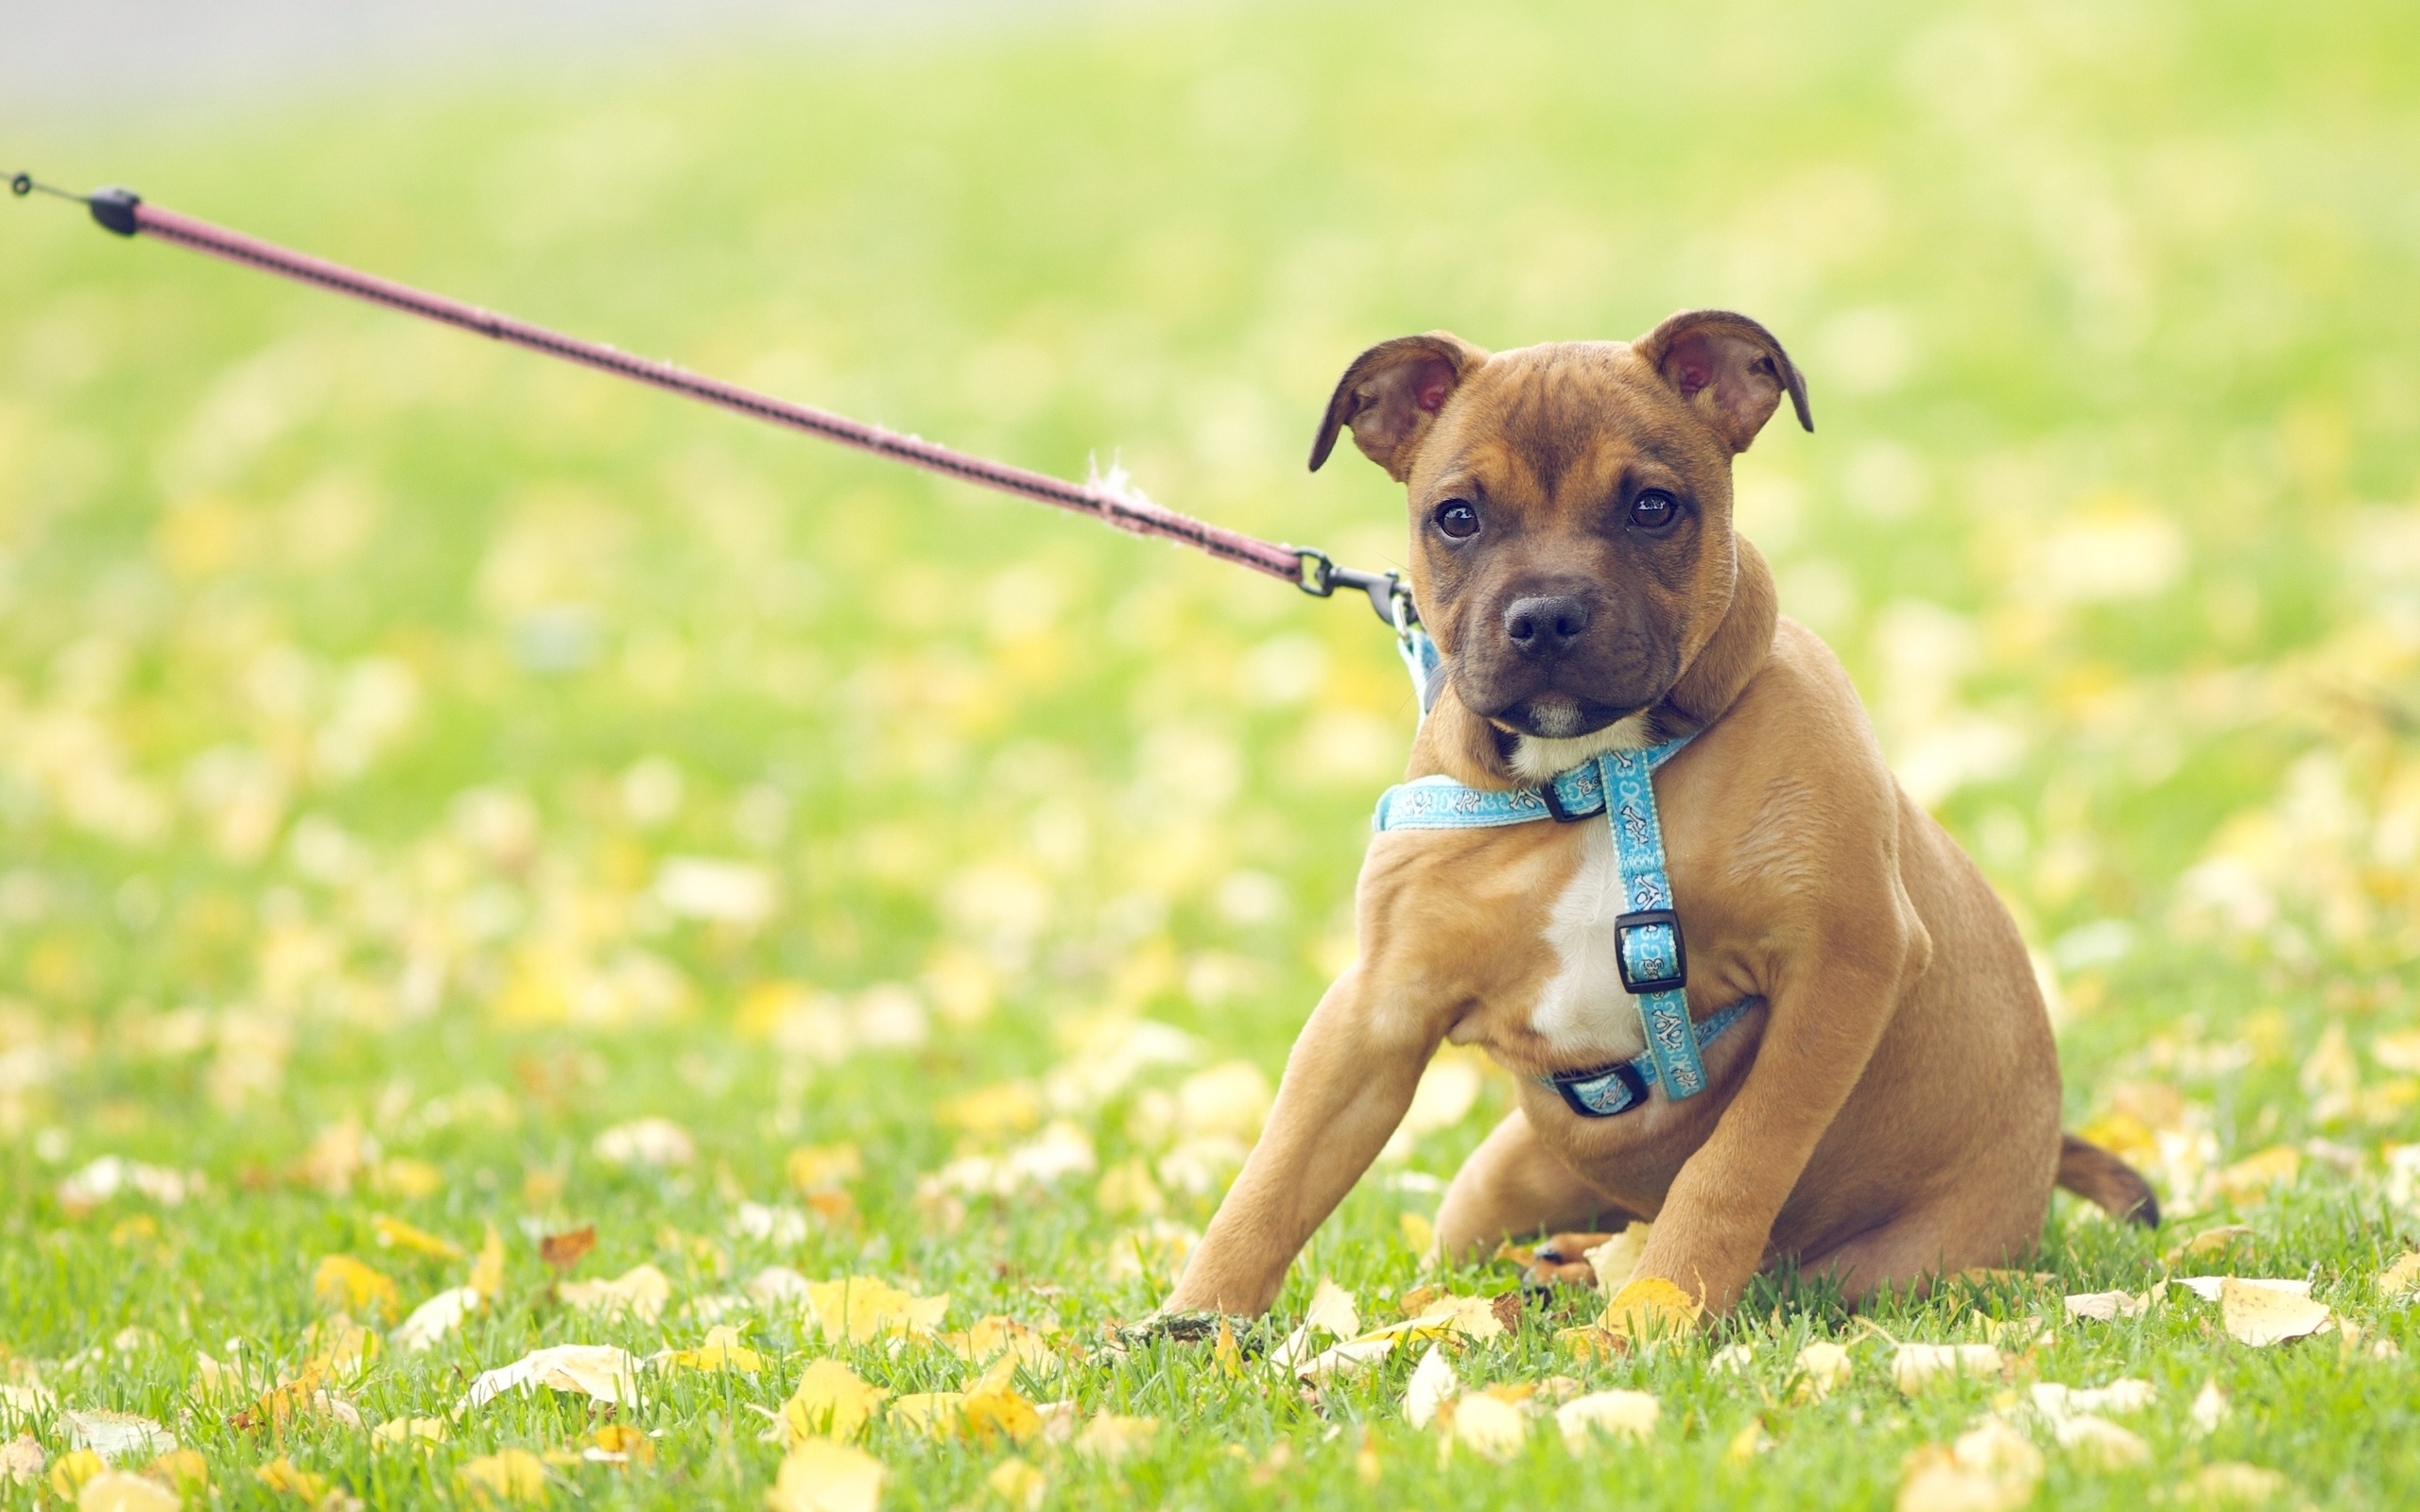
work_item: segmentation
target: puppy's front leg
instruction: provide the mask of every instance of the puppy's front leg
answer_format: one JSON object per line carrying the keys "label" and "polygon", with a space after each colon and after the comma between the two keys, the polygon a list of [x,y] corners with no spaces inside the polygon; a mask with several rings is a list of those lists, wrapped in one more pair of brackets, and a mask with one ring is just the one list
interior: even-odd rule
{"label": "puppy's front leg", "polygon": [[1291,1260],[1376,1157],[1410,1105],[1425,1065],[1443,1035],[1410,1014],[1382,1006],[1363,968],[1357,965],[1332,984],[1291,1050],[1267,1127],[1191,1258],[1168,1305],[1172,1309],[1258,1314],[1274,1301]]}
{"label": "puppy's front leg", "polygon": [[1854,950],[1804,947],[1772,984],[1768,1026],[1742,1087],[1703,1144],[1682,1166],[1655,1220],[1635,1277],[1667,1279],[1717,1313],[1729,1308],[1762,1263],[1772,1228],[1811,1157],[1862,1075],[1905,988],[1930,962],[1930,940],[1902,892],[1893,886],[1888,895],[1897,907],[1871,910],[1861,932],[1847,919],[1825,919],[1806,936],[1812,940],[1856,940]]}

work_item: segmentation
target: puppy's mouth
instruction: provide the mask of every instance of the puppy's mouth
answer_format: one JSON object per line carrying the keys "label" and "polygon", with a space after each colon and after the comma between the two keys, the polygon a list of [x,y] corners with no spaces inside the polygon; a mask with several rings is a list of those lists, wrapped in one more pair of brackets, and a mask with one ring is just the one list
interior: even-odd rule
{"label": "puppy's mouth", "polygon": [[1561,740],[1589,736],[1639,711],[1634,709],[1585,699],[1561,692],[1547,692],[1518,701],[1491,716],[1491,721],[1508,731],[1539,738]]}

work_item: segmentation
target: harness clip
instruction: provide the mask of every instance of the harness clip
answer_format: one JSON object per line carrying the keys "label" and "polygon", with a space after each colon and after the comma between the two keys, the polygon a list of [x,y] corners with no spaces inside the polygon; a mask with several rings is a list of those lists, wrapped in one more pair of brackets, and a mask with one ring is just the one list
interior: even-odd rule
{"label": "harness clip", "polygon": [[[1669,909],[1635,911],[1619,916],[1615,922],[1616,965],[1626,990],[1636,997],[1685,988],[1686,980],[1685,950],[1677,915]],[[1658,974],[1642,974],[1633,966],[1633,941],[1647,947],[1648,959],[1641,965]],[[1668,941],[1668,967],[1663,957]],[[1661,930],[1661,937],[1644,932]]]}

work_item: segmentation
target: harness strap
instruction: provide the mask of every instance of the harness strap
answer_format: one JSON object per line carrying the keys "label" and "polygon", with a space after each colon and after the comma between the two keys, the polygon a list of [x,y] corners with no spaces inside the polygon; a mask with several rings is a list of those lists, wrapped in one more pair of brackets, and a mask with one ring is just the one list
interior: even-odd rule
{"label": "harness strap", "polygon": [[[1537,1081],[1555,1090],[1573,1111],[1582,1117],[1606,1118],[1631,1110],[1647,1101],[1649,1089],[1662,1078],[1651,1052],[1593,1070],[1541,1076]],[[1751,996],[1724,1008],[1694,1027],[1699,1046],[1709,1045],[1735,1025],[1762,999]]]}

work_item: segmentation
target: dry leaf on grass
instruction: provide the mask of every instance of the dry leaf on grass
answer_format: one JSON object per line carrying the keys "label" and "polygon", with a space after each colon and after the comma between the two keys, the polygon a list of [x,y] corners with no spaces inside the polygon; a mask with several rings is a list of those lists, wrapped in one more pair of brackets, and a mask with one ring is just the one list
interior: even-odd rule
{"label": "dry leaf on grass", "polygon": [[809,1364],[779,1414],[778,1433],[790,1447],[808,1437],[825,1436],[843,1441],[856,1435],[878,1404],[891,1394],[886,1389],[870,1385],[838,1360],[821,1359]]}
{"label": "dry leaf on grass", "polygon": [[621,1349],[607,1346],[563,1345],[540,1349],[507,1366],[485,1372],[474,1381],[463,1404],[471,1409],[483,1406],[503,1393],[544,1385],[559,1391],[578,1392],[613,1404],[635,1400],[639,1360]]}
{"label": "dry leaf on grass", "polygon": [[540,1240],[540,1255],[544,1263],[561,1273],[569,1271],[596,1247],[597,1241],[596,1231],[593,1224],[575,1229],[546,1234]]}
{"label": "dry leaf on grass", "polygon": [[958,1427],[966,1393],[953,1391],[905,1394],[892,1400],[889,1411],[890,1418],[937,1439],[945,1437]]}
{"label": "dry leaf on grass", "polygon": [[1651,1226],[1647,1222],[1632,1221],[1621,1232],[1584,1251],[1582,1257],[1592,1268],[1601,1294],[1609,1297],[1615,1296],[1632,1280],[1651,1231]]}
{"label": "dry leaf on grass", "polygon": [[106,1471],[108,1467],[98,1454],[88,1449],[78,1449],[61,1455],[51,1466],[47,1480],[50,1488],[60,1499],[73,1501],[81,1486],[92,1478]]}
{"label": "dry leaf on grass", "polygon": [[2420,1288],[2420,1251],[2410,1251],[2399,1256],[2377,1279],[2377,1289],[2381,1298],[2393,1300]]}
{"label": "dry leaf on grass", "polygon": [[885,1470],[880,1462],[863,1452],[826,1438],[809,1438],[794,1446],[784,1458],[774,1485],[765,1495],[768,1512],[873,1512],[878,1505]]}
{"label": "dry leaf on grass", "polygon": [[1340,1338],[1355,1337],[1361,1332],[1359,1314],[1354,1294],[1323,1277],[1318,1284],[1305,1320],[1304,1327]]}
{"label": "dry leaf on grass", "polygon": [[146,1461],[179,1448],[177,1438],[160,1424],[148,1418],[104,1409],[63,1410],[58,1418],[73,1448],[88,1450],[109,1462]]}
{"label": "dry leaf on grass", "polygon": [[483,1297],[492,1299],[500,1294],[503,1286],[505,1256],[502,1239],[493,1224],[488,1224],[480,1252],[474,1264],[466,1284]]}
{"label": "dry leaf on grass", "polygon": [[174,1490],[147,1477],[121,1471],[104,1470],[84,1481],[75,1496],[76,1512],[177,1512],[182,1501]]}
{"label": "dry leaf on grass", "polygon": [[2113,1471],[2147,1463],[2152,1455],[2148,1443],[2135,1433],[2102,1418],[2087,1413],[2063,1418],[2053,1423],[2053,1433],[2058,1444],[2077,1458],[2104,1471]]}
{"label": "dry leaf on grass", "polygon": [[1100,1414],[1094,1417],[1071,1440],[1070,1447],[1079,1454],[1112,1464],[1146,1450],[1159,1430],[1160,1419],[1155,1417]]}
{"label": "dry leaf on grass", "polygon": [[2149,1298],[2119,1291],[2069,1295],[2064,1298],[2064,1308],[2067,1317],[2110,1322],[2141,1315],[2149,1307]]}
{"label": "dry leaf on grass", "polygon": [[2249,1225],[2230,1224],[2201,1231],[2168,1252],[2167,1259],[2170,1265],[2178,1264],[2185,1261],[2201,1258],[2231,1248],[2235,1244],[2252,1237],[2255,1231]]}
{"label": "dry leaf on grass", "polygon": [[460,1246],[400,1219],[382,1213],[372,1215],[371,1223],[373,1237],[382,1247],[401,1248],[422,1255],[443,1260],[462,1259],[464,1252]]}
{"label": "dry leaf on grass", "polygon": [[624,1314],[648,1321],[658,1320],[670,1298],[672,1288],[669,1279],[654,1264],[643,1263],[611,1280],[562,1281],[558,1290],[562,1301],[578,1311],[606,1314]]}
{"label": "dry leaf on grass", "polygon": [[1466,1448],[1498,1463],[1509,1459],[1525,1446],[1529,1430],[1529,1417],[1520,1405],[1485,1391],[1462,1396],[1453,1405],[1449,1434],[1441,1449],[1449,1455],[1455,1448]]}
{"label": "dry leaf on grass", "polygon": [[2131,1378],[2120,1378],[2098,1388],[2076,1388],[2049,1381],[2033,1383],[2029,1392],[2033,1406],[2045,1418],[2053,1421],[2071,1416],[2100,1413],[2134,1413],[2148,1407],[2156,1393],[2151,1382]]}
{"label": "dry leaf on grass", "polygon": [[1575,1454],[1589,1447],[1592,1434],[1600,1434],[1636,1443],[1651,1437],[1661,1417],[1660,1403],[1652,1394],[1637,1390],[1613,1389],[1590,1393],[1563,1403],[1554,1416],[1567,1449]]}
{"label": "dry leaf on grass", "polygon": [[46,1465],[46,1456],[41,1445],[29,1432],[21,1432],[15,1438],[0,1445],[0,1484],[29,1484],[40,1477]]}
{"label": "dry leaf on grass", "polygon": [[1002,1439],[1021,1445],[1039,1435],[1044,1424],[1032,1402],[1013,1390],[996,1387],[966,1393],[959,1405],[960,1430],[967,1438],[981,1444]]}
{"label": "dry leaf on grass", "polygon": [[592,1148],[598,1158],[615,1165],[666,1168],[687,1165],[696,1158],[695,1142],[689,1133],[678,1124],[663,1117],[646,1117],[605,1129],[596,1138]]}
{"label": "dry leaf on grass", "polygon": [[701,1346],[687,1349],[666,1349],[650,1358],[652,1363],[666,1370],[709,1373],[728,1371],[753,1374],[763,1367],[762,1356],[742,1343],[738,1329],[731,1326],[717,1325],[710,1328]]}
{"label": "dry leaf on grass", "polygon": [[2176,1500],[2204,1506],[2257,1506],[2275,1500],[2287,1487],[2286,1478],[2276,1470],[2239,1462],[2218,1462],[2204,1467],[2178,1486]]}
{"label": "dry leaf on grass", "polygon": [[490,1455],[474,1458],[458,1468],[458,1478],[481,1503],[540,1502],[545,1495],[546,1475],[544,1463],[527,1450],[509,1448]]}
{"label": "dry leaf on grass", "polygon": [[2009,1512],[2031,1500],[2045,1469],[2042,1454],[2027,1438],[1995,1418],[1963,1434],[1951,1446],[1927,1445],[1910,1455],[1895,1503],[1895,1512]]}
{"label": "dry leaf on grass", "polygon": [[1998,1348],[1988,1344],[1944,1344],[1913,1343],[1898,1346],[1893,1358],[1893,1382],[1903,1395],[1913,1396],[1938,1382],[1962,1376],[1997,1376],[2005,1361]]}
{"label": "dry leaf on grass", "polygon": [[1030,1462],[1020,1457],[1011,1456],[993,1469],[986,1476],[986,1485],[1011,1505],[1026,1512],[1037,1512],[1047,1493],[1048,1480],[1044,1471]]}
{"label": "dry leaf on grass", "polygon": [[2300,1283],[2300,1290],[2229,1278],[2219,1290],[2222,1322],[2229,1335],[2247,1346],[2263,1347],[2311,1334],[2326,1325],[2334,1315],[2329,1308],[2308,1296],[2308,1281]]}
{"label": "dry leaf on grass", "polygon": [[1403,1406],[1406,1418],[1416,1428],[1426,1428],[1436,1416],[1440,1407],[1457,1397],[1461,1389],[1459,1379],[1444,1356],[1442,1345],[1432,1343],[1418,1363],[1409,1382]]}
{"label": "dry leaf on grass", "polygon": [[315,1505],[328,1498],[330,1487],[326,1478],[297,1467],[289,1458],[282,1455],[254,1469],[253,1478],[272,1493],[293,1497]]}
{"label": "dry leaf on grass", "polygon": [[386,1444],[443,1443],[450,1439],[450,1428],[442,1418],[399,1417],[380,1423],[372,1431],[373,1441]]}
{"label": "dry leaf on grass", "polygon": [[930,1336],[944,1316],[950,1299],[947,1293],[923,1298],[873,1278],[855,1277],[807,1284],[807,1306],[825,1341],[864,1344],[888,1335]]}
{"label": "dry leaf on grass", "polygon": [[350,1313],[363,1312],[390,1316],[399,1309],[397,1287],[391,1279],[352,1256],[329,1255],[320,1259],[313,1274],[312,1288],[315,1301],[323,1308]]}
{"label": "dry leaf on grass", "polygon": [[1802,1402],[1820,1401],[1850,1380],[1854,1366],[1853,1357],[1845,1347],[1829,1341],[1817,1340],[1804,1347],[1792,1365],[1796,1383],[1792,1399]]}
{"label": "dry leaf on grass", "polygon": [[1598,1326],[1618,1337],[1639,1340],[1684,1335],[1693,1331],[1703,1311],[1702,1303],[1670,1280],[1651,1277],[1631,1280],[1614,1296]]}
{"label": "dry leaf on grass", "polygon": [[389,1335],[392,1342],[406,1352],[423,1352],[458,1329],[465,1317],[481,1304],[483,1295],[474,1287],[464,1286],[442,1291],[420,1305]]}
{"label": "dry leaf on grass", "polygon": [[2221,1392],[2214,1381],[2206,1381],[2188,1410],[2187,1422],[2195,1437],[2207,1436],[2225,1421],[2231,1410],[2225,1394]]}

